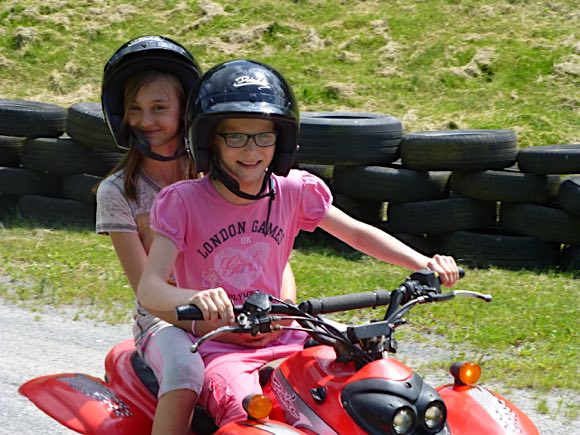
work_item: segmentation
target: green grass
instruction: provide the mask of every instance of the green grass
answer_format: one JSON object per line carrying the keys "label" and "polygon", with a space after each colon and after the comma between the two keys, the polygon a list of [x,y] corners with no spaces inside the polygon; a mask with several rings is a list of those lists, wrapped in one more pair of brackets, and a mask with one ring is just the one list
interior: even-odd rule
{"label": "green grass", "polygon": [[[206,69],[218,62],[236,57],[246,57],[270,63],[286,75],[293,85],[303,110],[351,110],[387,113],[402,119],[406,132],[450,128],[509,128],[517,131],[521,147],[578,141],[578,62],[574,45],[577,40],[576,2],[569,0],[538,2],[526,0],[449,0],[411,1],[274,0],[127,2],[103,2],[59,0],[7,0],[0,5],[0,94],[4,98],[26,98],[67,105],[83,101],[98,101],[103,66],[115,49],[130,38],[145,34],[160,33],[178,40],[191,50]],[[465,74],[465,68],[487,51],[490,59],[475,66],[475,75]],[[567,71],[562,65],[573,65]]]}
{"label": "green grass", "polygon": [[[467,276],[455,287],[493,294],[494,300],[489,304],[473,299],[456,299],[450,303],[417,306],[407,317],[411,325],[400,330],[398,337],[402,340],[410,336],[453,348],[456,358],[474,358],[483,365],[485,380],[502,381],[513,387],[530,387],[539,389],[568,388],[576,390],[580,387],[577,372],[579,353],[577,332],[580,326],[577,300],[578,294],[578,281],[572,274],[556,271],[539,272],[525,271],[508,271],[494,268],[485,270],[467,270]],[[0,275],[9,279],[0,281],[0,297],[31,309],[47,306],[76,306],[77,317],[99,319],[111,322],[129,321],[134,301],[132,292],[122,272],[108,237],[96,235],[90,230],[58,229],[42,229],[18,220],[6,222],[0,229]],[[390,290],[398,286],[407,275],[408,270],[382,263],[363,255],[308,237],[295,250],[291,259],[299,290],[299,299],[378,289]],[[351,314],[356,321],[383,317],[381,311],[370,310]]]}
{"label": "green grass", "polygon": [[0,229],[2,239],[0,259],[0,275],[9,277],[10,281],[1,284],[0,294],[7,299],[32,309],[42,308],[46,305],[78,307],[78,316],[102,319],[111,322],[126,321],[130,319],[131,309],[134,303],[133,293],[119,265],[118,260],[108,237],[99,236],[88,230],[46,229],[36,227],[32,225],[23,224]]}

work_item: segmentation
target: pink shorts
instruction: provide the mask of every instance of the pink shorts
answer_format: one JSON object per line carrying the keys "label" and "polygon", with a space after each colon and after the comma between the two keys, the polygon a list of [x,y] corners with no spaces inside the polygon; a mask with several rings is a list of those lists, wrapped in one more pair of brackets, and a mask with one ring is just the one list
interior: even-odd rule
{"label": "pink shorts", "polygon": [[263,392],[260,385],[258,371],[263,365],[280,358],[285,358],[294,353],[303,349],[303,344],[294,343],[257,349],[250,349],[227,353],[211,354],[205,357],[205,381],[200,399],[200,403],[214,419],[218,426],[222,426],[230,422],[245,419],[247,415],[242,406],[243,399],[248,395]]}

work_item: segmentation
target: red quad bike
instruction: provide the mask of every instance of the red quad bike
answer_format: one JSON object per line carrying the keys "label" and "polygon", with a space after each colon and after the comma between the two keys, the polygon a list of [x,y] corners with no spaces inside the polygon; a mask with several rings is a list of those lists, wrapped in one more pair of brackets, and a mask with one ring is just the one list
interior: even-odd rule
{"label": "red quad bike", "polygon": [[[456,297],[468,297],[491,301],[491,296],[469,291],[453,291],[443,294],[435,272],[425,269],[413,273],[392,293],[384,290],[307,300],[295,306],[258,292],[248,297],[243,306],[235,306],[237,325],[223,327],[203,337],[191,347],[194,352],[207,340],[225,332],[266,333],[281,327],[272,323],[284,319],[294,319],[312,338],[311,345],[285,359],[266,366],[259,372],[264,394],[247,397],[243,402],[249,416],[246,420],[228,424],[218,429],[202,409],[196,409],[192,429],[193,433],[242,434],[484,434],[540,434],[531,420],[509,401],[498,394],[476,384],[480,373],[479,365],[467,362],[454,363],[451,367],[454,383],[435,388],[428,384],[413,370],[388,354],[395,353],[397,345],[393,335],[397,326],[405,323],[403,317],[414,305],[451,300]],[[72,430],[87,434],[150,434],[156,403],[157,385],[153,374],[137,355],[131,339],[114,346],[105,359],[105,380],[79,373],[56,374],[35,378],[22,385],[19,391],[47,414]],[[383,320],[355,326],[342,325],[319,315],[378,306],[388,306]],[[201,320],[201,314],[196,306],[177,307],[178,318]]]}

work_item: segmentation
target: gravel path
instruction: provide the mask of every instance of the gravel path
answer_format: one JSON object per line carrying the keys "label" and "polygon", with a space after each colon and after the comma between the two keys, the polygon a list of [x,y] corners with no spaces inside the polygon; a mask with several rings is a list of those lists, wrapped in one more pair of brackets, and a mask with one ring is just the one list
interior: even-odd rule
{"label": "gravel path", "polygon": [[130,337],[131,332],[130,325],[118,325],[114,326],[90,322],[72,321],[73,313],[64,311],[60,314],[55,312],[35,313],[5,304],[0,299],[0,345],[2,350],[0,360],[0,395],[2,402],[0,409],[0,434],[38,435],[39,434],[72,434],[76,433],[65,428],[40,411],[29,401],[17,392],[18,387],[27,380],[42,375],[65,372],[81,372],[101,377],[104,373],[104,358],[109,349],[117,342]]}
{"label": "gravel path", "polygon": [[[130,325],[109,325],[73,320],[74,312],[65,310],[56,312],[34,313],[0,301],[0,345],[1,349],[0,370],[0,395],[2,399],[0,409],[0,434],[36,435],[40,433],[47,434],[70,434],[75,433],[65,429],[36,408],[32,403],[17,393],[20,384],[39,375],[64,372],[81,372],[102,377],[104,358],[109,349],[116,343],[130,336]],[[552,414],[540,414],[537,410],[537,402],[546,396],[526,390],[504,389],[500,386],[493,386],[494,390],[504,394],[533,420],[543,434],[580,434],[580,420],[570,420],[554,411]],[[399,356],[404,361],[419,361],[423,364],[428,361],[447,360],[450,354],[447,350],[425,345],[400,343]],[[546,398],[549,410],[557,410],[560,403],[580,403],[578,393],[553,392]],[[450,381],[449,375],[442,370],[425,375],[426,380],[436,385]]]}

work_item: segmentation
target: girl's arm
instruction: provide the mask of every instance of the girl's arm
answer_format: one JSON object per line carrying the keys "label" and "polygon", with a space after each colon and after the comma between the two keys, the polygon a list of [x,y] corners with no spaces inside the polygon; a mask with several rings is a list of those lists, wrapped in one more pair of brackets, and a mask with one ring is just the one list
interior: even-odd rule
{"label": "girl's arm", "polygon": [[110,232],[111,240],[117,256],[133,290],[136,295],[138,285],[147,259],[147,255],[140,239],[138,233],[119,232]]}
{"label": "girl's arm", "polygon": [[[147,261],[147,255],[144,248],[138,233],[120,232],[110,232],[111,240],[120,263],[136,296],[137,294],[137,289]],[[175,319],[175,310],[167,311],[153,310],[149,309],[148,311],[155,316],[161,319],[174,324],[179,327],[188,331],[191,331],[191,322],[186,321],[178,322]]]}
{"label": "girl's arm", "polygon": [[359,221],[349,216],[337,208],[331,205],[327,213],[318,226],[356,249],[362,252],[385,262],[405,267],[412,270],[416,270],[427,267],[439,273],[441,281],[445,286],[452,286],[459,278],[459,272],[454,259],[448,256],[438,255],[430,258],[420,253],[383,231],[377,228]]}
{"label": "girl's arm", "polygon": [[[144,307],[152,312],[172,312],[172,323],[176,324],[175,307],[187,304],[194,304],[203,312],[204,318],[210,321],[216,321],[221,318],[231,323],[235,320],[231,303],[226,293],[222,288],[210,289],[203,291],[175,287],[167,283],[174,266],[178,253],[176,245],[168,238],[157,233],[150,248],[149,255],[139,284],[137,294],[139,301]],[[188,329],[191,330],[191,322]]]}

